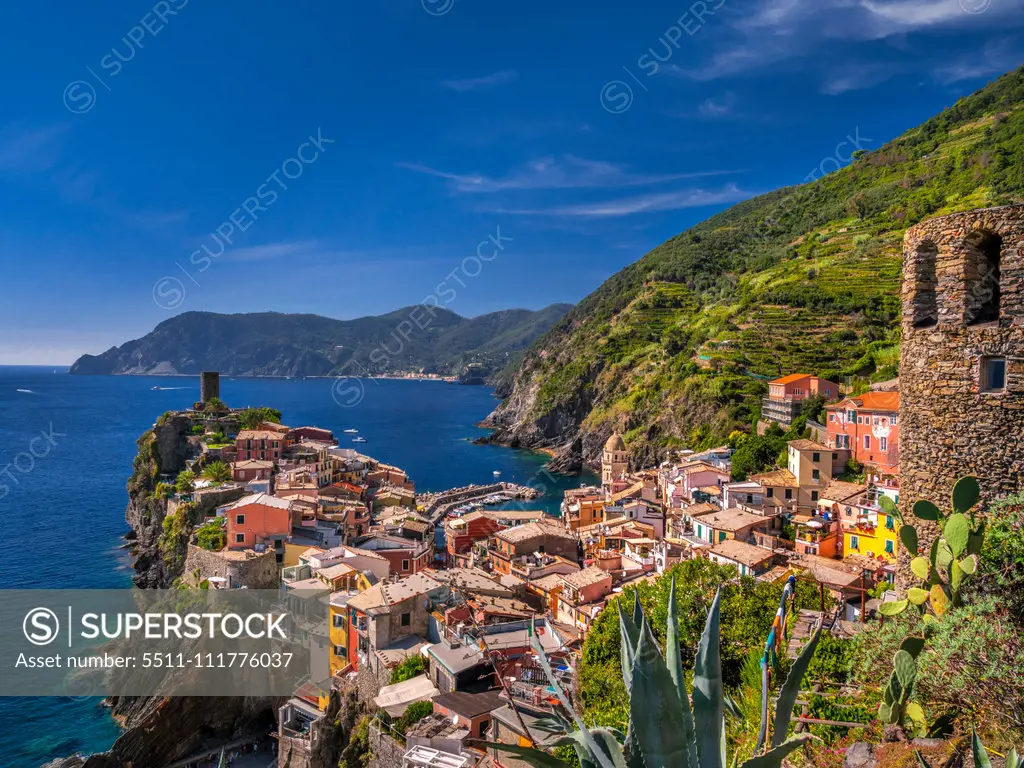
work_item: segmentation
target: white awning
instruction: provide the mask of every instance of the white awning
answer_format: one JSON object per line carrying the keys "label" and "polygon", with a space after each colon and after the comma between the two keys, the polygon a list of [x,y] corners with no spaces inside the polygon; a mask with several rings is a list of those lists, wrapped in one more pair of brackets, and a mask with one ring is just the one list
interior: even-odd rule
{"label": "white awning", "polygon": [[379,694],[373,700],[375,705],[386,710],[393,717],[400,717],[410,704],[420,701],[427,701],[432,699],[440,693],[426,675],[420,675],[408,680],[381,688]]}

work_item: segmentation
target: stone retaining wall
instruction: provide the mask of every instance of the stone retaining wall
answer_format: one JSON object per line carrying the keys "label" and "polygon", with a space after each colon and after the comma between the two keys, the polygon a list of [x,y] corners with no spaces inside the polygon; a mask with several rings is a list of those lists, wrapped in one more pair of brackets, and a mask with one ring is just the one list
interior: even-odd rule
{"label": "stone retaining wall", "polygon": [[271,550],[243,560],[225,557],[219,553],[208,551],[190,543],[188,549],[182,579],[187,583],[195,585],[197,581],[194,574],[198,568],[199,581],[214,576],[228,579],[232,587],[242,586],[252,589],[274,589],[279,586],[280,578],[275,553]]}

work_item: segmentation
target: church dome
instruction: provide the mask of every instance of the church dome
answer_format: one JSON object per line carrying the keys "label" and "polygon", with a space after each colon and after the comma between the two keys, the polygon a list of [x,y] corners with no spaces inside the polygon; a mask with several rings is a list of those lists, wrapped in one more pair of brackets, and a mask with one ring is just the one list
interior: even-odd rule
{"label": "church dome", "polygon": [[606,442],[604,446],[604,450],[609,452],[620,451],[625,451],[626,449],[624,442],[620,434],[616,433],[613,433]]}

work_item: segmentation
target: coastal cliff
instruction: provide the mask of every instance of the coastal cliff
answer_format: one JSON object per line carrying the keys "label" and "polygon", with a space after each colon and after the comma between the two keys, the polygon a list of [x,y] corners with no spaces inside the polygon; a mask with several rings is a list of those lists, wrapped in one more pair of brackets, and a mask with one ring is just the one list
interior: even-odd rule
{"label": "coastal cliff", "polygon": [[[87,757],[74,756],[50,762],[43,768],[124,768],[128,766],[161,766],[194,754],[210,744],[264,736],[273,728],[276,709],[284,700],[266,697],[114,697],[107,700],[113,718],[125,729],[109,751]],[[141,588],[168,589],[181,574],[184,558],[180,556],[191,530],[191,523],[224,498],[220,496],[196,503],[194,514],[187,514],[156,492],[161,476],[171,477],[186,468],[186,461],[200,454],[201,442],[191,434],[191,420],[183,415],[165,414],[137,440],[138,450],[127,486],[129,498],[125,518],[132,531],[126,537],[133,542],[134,584]],[[181,521],[181,525],[165,525],[165,521]]]}

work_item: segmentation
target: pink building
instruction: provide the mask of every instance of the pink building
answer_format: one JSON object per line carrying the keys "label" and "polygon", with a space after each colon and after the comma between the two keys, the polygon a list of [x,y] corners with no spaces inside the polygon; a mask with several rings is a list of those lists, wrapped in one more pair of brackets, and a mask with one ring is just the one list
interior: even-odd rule
{"label": "pink building", "polygon": [[810,374],[791,374],[769,382],[769,392],[762,402],[762,420],[770,422],[776,422],[784,427],[788,427],[800,412],[804,400],[813,396],[819,396],[828,401],[838,398],[839,394],[838,385]]}

